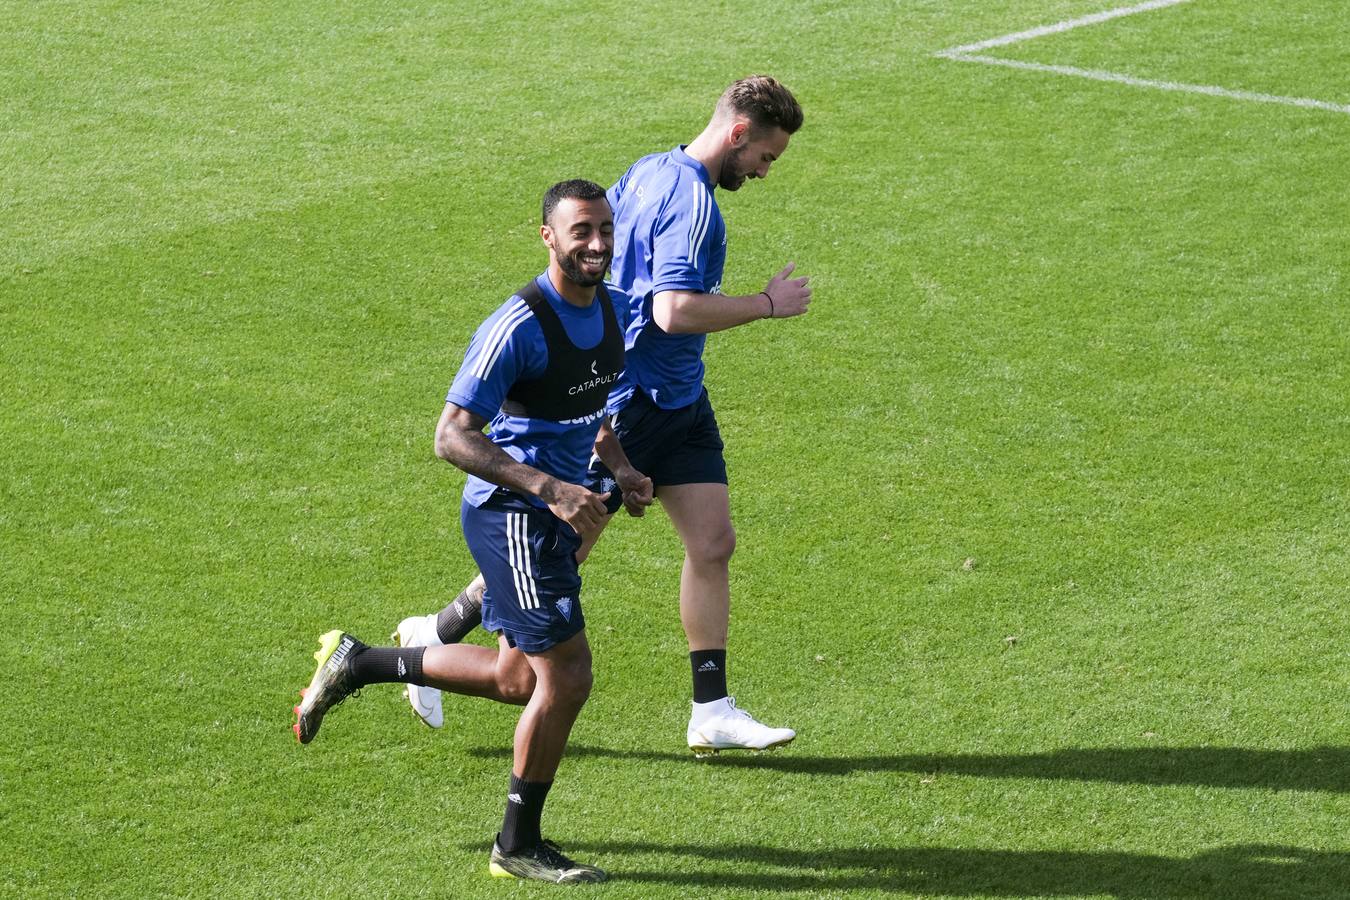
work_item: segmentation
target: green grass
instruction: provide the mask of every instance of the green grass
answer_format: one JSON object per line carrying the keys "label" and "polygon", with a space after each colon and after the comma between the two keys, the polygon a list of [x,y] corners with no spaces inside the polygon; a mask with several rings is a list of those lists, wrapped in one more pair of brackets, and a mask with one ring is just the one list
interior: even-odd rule
{"label": "green grass", "polygon": [[[1342,10],[1315,0],[1291,0],[1277,4],[1255,4],[1241,0],[1195,0],[1142,15],[1126,17],[1097,28],[1082,28],[996,50],[999,56],[1123,72],[1140,77],[1224,86],[1230,89],[1315,98],[1342,105],[1350,101],[1350,28]],[[1172,41],[1159,40],[1160,34],[1174,34]]]}
{"label": "green grass", "polygon": [[[803,100],[808,122],[767,181],[721,199],[731,235],[727,290],[753,292],[789,258],[815,278],[809,317],[745,327],[709,340],[709,382],[727,442],[740,544],[733,565],[732,687],[746,707],[802,735],[778,754],[695,762],[682,748],[689,668],[674,606],[680,552],[665,516],[615,523],[584,573],[597,683],[545,813],[548,833],[615,875],[604,896],[1344,897],[1350,889],[1350,614],[1350,492],[1350,196],[1342,189],[1350,116],[1135,88],[933,58],[934,51],[1104,9],[1091,2],[720,4],[679,13],[662,4],[143,4],[0,2],[0,338],[0,593],[8,638],[0,719],[0,893],[16,896],[491,896],[549,891],[486,879],[486,846],[501,814],[515,709],[453,699],[441,733],[419,727],[392,686],[345,704],[308,748],[294,744],[289,711],[321,631],[341,626],[371,640],[453,595],[472,571],[456,515],[462,476],[431,455],[431,429],[473,326],[544,263],[535,223],[541,190],[564,176],[613,181],[635,157],[692,138],[724,83],[755,70],[778,73]],[[997,55],[1348,103],[1344,25],[1320,4],[1200,1],[1000,49]]]}

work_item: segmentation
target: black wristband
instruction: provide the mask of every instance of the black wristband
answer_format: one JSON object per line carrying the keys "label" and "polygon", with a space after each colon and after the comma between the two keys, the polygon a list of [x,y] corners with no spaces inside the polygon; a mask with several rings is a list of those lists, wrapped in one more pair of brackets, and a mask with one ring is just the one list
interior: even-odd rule
{"label": "black wristband", "polygon": [[771,296],[767,291],[761,291],[760,293],[764,295],[769,302],[770,306],[770,312],[763,318],[774,318],[775,306]]}

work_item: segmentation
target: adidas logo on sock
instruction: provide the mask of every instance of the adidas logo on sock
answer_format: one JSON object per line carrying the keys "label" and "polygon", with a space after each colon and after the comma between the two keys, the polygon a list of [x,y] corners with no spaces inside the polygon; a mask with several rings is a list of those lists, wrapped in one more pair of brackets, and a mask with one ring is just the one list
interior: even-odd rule
{"label": "adidas logo on sock", "polygon": [[508,794],[508,800],[513,803],[518,804],[523,804],[523,799],[520,794],[513,792]]}
{"label": "adidas logo on sock", "polygon": [[699,667],[697,671],[702,672],[709,672],[718,671],[718,667],[715,661],[709,659]]}
{"label": "adidas logo on sock", "polygon": [[405,676],[407,671],[405,664],[402,658],[400,656],[397,660],[397,675],[401,678]]}

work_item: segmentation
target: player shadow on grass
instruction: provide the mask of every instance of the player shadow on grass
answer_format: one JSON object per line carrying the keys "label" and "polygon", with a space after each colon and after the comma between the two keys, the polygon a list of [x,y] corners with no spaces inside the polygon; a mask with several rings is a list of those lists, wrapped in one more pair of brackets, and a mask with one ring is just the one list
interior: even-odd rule
{"label": "player shadow on grass", "polygon": [[[1350,881],[1350,854],[1280,846],[1240,845],[1206,850],[1186,859],[1114,852],[1026,851],[913,847],[792,849],[743,845],[665,845],[653,842],[601,842],[569,844],[569,849],[620,857],[604,861],[614,880],[673,885],[714,893],[732,888],[757,890],[829,892],[855,890],[889,893],[996,896],[1110,896],[1132,900],[1227,900],[1238,897],[1322,899],[1343,898]],[[621,860],[628,855],[679,857],[667,867],[655,868],[644,858],[641,869],[629,869]]]}
{"label": "player shadow on grass", "polygon": [[[803,756],[791,749],[756,755],[729,753],[697,761],[688,753],[619,750],[584,745],[568,747],[570,758],[594,757],[757,769],[812,775],[847,775],[859,772],[908,772],[933,777],[952,775],[1000,778],[1032,778],[1153,785],[1188,785],[1227,788],[1253,788],[1350,793],[1350,747],[1322,747],[1289,751],[1215,747],[1160,747],[1069,749],[1027,754],[927,754],[847,757]],[[470,751],[482,755],[499,755],[500,750]]]}

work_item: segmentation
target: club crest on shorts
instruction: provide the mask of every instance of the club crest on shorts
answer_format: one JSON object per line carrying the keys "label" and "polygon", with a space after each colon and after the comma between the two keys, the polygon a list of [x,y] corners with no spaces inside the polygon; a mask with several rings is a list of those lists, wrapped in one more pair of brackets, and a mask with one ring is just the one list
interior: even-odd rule
{"label": "club crest on shorts", "polygon": [[572,598],[568,597],[564,597],[556,601],[555,605],[558,610],[565,620],[570,621],[573,604]]}

